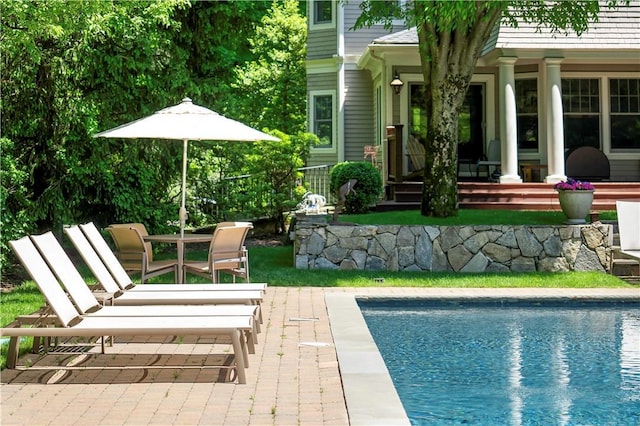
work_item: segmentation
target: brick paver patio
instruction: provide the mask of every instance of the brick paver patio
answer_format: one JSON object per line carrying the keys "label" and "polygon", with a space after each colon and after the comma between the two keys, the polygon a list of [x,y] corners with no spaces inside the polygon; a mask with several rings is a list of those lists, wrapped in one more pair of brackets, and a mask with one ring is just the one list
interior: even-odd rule
{"label": "brick paver patio", "polygon": [[[141,425],[195,424],[233,425],[347,425],[349,421],[324,297],[326,292],[348,292],[374,295],[378,294],[408,296],[422,294],[465,294],[471,297],[483,294],[481,289],[351,288],[283,287],[269,287],[263,304],[264,322],[255,354],[250,355],[246,386],[220,380],[218,370],[144,369],[75,370],[56,379],[57,383],[47,384],[53,373],[39,370],[1,372],[1,425],[113,425],[118,424]],[[109,354],[91,358],[90,365],[113,365],[138,350],[157,364],[183,365],[192,358],[219,363],[224,359],[225,345],[196,345],[186,339],[177,341],[169,339],[163,342],[121,343],[108,350]],[[576,290],[605,297],[611,294],[640,294],[640,289],[610,290]],[[533,289],[533,293],[566,295],[562,289]],[[59,359],[50,354],[45,360],[50,366]],[[138,358],[136,364],[145,363]]]}

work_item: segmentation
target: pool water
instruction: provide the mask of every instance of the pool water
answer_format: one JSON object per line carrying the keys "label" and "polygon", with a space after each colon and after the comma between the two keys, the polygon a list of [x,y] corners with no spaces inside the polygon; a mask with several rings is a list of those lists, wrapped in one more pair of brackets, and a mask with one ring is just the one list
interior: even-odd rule
{"label": "pool water", "polygon": [[489,303],[473,303],[406,301],[359,302],[364,318],[388,368],[408,416],[412,424],[543,425],[640,425],[640,304],[585,303],[580,304],[510,303],[506,306]]}

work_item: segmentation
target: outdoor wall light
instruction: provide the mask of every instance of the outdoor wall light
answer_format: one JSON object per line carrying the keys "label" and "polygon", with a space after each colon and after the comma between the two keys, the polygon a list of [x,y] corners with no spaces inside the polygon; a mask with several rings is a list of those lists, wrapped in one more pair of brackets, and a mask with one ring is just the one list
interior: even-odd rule
{"label": "outdoor wall light", "polygon": [[401,81],[397,73],[394,78],[390,83],[390,85],[393,89],[397,96],[400,92],[404,84],[402,80]]}

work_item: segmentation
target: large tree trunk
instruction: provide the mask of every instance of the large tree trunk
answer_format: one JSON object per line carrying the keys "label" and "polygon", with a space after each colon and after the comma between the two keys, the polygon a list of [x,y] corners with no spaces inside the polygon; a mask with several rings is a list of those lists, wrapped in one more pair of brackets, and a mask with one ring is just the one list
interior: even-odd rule
{"label": "large tree trunk", "polygon": [[454,76],[447,73],[444,78],[436,77],[426,84],[427,122],[426,148],[424,181],[421,208],[422,215],[440,217],[457,215],[457,165],[458,121],[459,111],[464,100],[471,76]]}
{"label": "large tree trunk", "polygon": [[431,2],[426,9],[424,4],[416,2],[416,10],[419,21],[417,26],[421,61],[425,87],[425,103],[427,115],[427,125],[424,181],[421,205],[421,213],[426,216],[445,217],[457,215],[457,174],[458,118],[480,53],[500,15],[503,5],[498,3],[491,6],[469,3],[460,3],[465,7],[474,8],[470,22],[461,22],[452,26],[446,3]]}

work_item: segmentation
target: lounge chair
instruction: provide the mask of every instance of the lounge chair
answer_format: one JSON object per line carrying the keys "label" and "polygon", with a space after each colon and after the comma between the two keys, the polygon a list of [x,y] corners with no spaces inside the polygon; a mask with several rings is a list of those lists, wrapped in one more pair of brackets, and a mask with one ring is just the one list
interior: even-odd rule
{"label": "lounge chair", "polygon": [[65,228],[65,232],[70,239],[81,256],[106,291],[112,293],[120,291],[206,291],[213,290],[217,291],[252,290],[264,292],[267,286],[265,283],[219,284],[214,285],[210,284],[153,284],[135,285],[109,247],[99,230],[91,222],[83,225],[76,225]]}
{"label": "lounge chair", "polygon": [[[160,303],[156,304],[142,303],[138,306],[126,305],[102,306],[96,298],[56,238],[50,231],[44,234],[31,236],[32,241],[71,297],[80,314],[89,314],[97,316],[148,316],[153,313],[165,316],[213,316],[222,315],[226,316],[247,315],[254,317],[254,333],[246,335],[251,350],[254,350],[253,344],[257,342],[257,334],[260,330],[259,326],[260,318],[260,307],[256,305],[231,304],[221,305],[168,305]],[[40,278],[37,270],[29,271],[34,280]],[[25,268],[29,269],[31,265],[25,264]]]}
{"label": "lounge chair", "polygon": [[[157,285],[163,288],[157,291],[134,291],[140,287],[146,287],[150,284],[139,285],[127,290],[122,289],[108,272],[85,238],[81,238],[82,234],[76,226],[64,229],[68,236],[73,236],[72,241],[95,275],[100,285],[111,299],[112,303],[118,305],[165,304],[176,304],[180,305],[189,304],[252,304],[260,305],[263,297],[263,290],[203,290],[183,291],[182,289],[189,286],[183,284],[176,290],[164,290],[164,284]],[[120,265],[112,252],[108,250],[116,264]],[[126,272],[120,267],[120,271],[128,279]]]}
{"label": "lounge chair", "polygon": [[107,228],[116,246],[119,260],[123,267],[127,271],[134,271],[140,273],[140,281],[143,285],[147,279],[169,273],[173,273],[174,277],[174,281],[177,280],[178,269],[177,260],[154,260],[152,247],[150,243],[144,241],[143,235],[148,233],[142,224],[117,224]]}
{"label": "lounge chair", "polygon": [[616,206],[618,222],[620,244],[619,253],[628,258],[636,260],[640,262],[640,201],[616,201]]}
{"label": "lounge chair", "polygon": [[204,262],[185,261],[183,266],[185,273],[190,273],[209,278],[215,283],[219,282],[219,274],[222,272],[232,275],[235,284],[235,277],[242,277],[247,283],[249,280],[249,274],[248,253],[244,244],[247,235],[252,226],[251,224],[227,226],[218,226],[215,230],[209,247],[208,260]]}
{"label": "lounge chair", "polygon": [[67,296],[46,263],[39,254],[29,237],[10,242],[22,264],[29,266],[27,271],[37,271],[39,278],[36,282],[57,317],[61,327],[34,327],[30,328],[12,327],[0,329],[0,336],[11,337],[7,359],[7,367],[16,368],[20,336],[66,337],[125,336],[226,336],[230,338],[233,349],[235,366],[239,383],[246,383],[246,363],[248,356],[241,334],[252,328],[250,316],[158,316],[132,316],[112,317],[87,315],[81,316]]}

